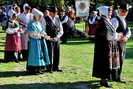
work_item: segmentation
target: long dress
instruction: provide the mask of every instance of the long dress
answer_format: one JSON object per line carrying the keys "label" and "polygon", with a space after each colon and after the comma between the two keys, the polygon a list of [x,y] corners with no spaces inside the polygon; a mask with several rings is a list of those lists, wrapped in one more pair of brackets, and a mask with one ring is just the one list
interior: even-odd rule
{"label": "long dress", "polygon": [[48,66],[50,63],[49,59],[47,46],[44,38],[41,38],[42,33],[43,34],[46,34],[44,29],[42,29],[41,24],[38,22],[30,22],[28,25],[29,41],[29,49],[27,65],[27,71],[32,72],[40,72],[42,68]]}
{"label": "long dress", "polygon": [[98,21],[98,25],[96,25],[100,27],[97,27],[95,40],[94,61],[93,68],[93,72],[92,76],[95,77],[103,79],[112,79],[112,77],[116,76],[113,74],[112,73],[114,69],[118,69],[120,66],[119,59],[119,55],[117,41],[110,40],[109,41],[107,36],[108,34],[108,30],[105,24],[104,19],[100,19],[102,20]]}

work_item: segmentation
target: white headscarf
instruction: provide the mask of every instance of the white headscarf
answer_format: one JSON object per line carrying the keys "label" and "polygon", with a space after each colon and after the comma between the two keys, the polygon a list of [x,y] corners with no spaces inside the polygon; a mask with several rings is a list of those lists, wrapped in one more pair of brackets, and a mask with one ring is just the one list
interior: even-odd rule
{"label": "white headscarf", "polygon": [[41,16],[40,22],[43,29],[45,29],[46,22],[45,21],[43,17],[44,15],[41,11],[35,8],[33,8],[32,11],[33,16],[35,16],[37,18]]}
{"label": "white headscarf", "polygon": [[109,11],[109,7],[107,6],[101,6],[97,8],[97,9],[101,15],[108,17]]}
{"label": "white headscarf", "polygon": [[35,8],[32,9],[32,14],[37,17],[39,16],[43,17],[44,14],[39,10]]}

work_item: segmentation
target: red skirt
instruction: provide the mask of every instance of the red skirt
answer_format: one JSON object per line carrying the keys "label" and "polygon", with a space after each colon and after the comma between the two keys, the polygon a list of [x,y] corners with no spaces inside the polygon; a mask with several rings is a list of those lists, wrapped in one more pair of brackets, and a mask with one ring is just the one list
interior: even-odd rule
{"label": "red skirt", "polygon": [[7,34],[6,38],[5,51],[20,51],[22,49],[21,44],[21,38],[16,34]]}

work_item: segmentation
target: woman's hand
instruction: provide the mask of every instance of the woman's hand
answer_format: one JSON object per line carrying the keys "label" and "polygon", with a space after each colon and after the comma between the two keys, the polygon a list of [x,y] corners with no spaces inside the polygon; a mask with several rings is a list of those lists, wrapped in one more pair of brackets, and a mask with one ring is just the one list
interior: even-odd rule
{"label": "woman's hand", "polygon": [[60,39],[57,37],[53,37],[55,38],[51,38],[48,40],[54,41],[58,41]]}
{"label": "woman's hand", "polygon": [[54,41],[58,41],[60,39],[58,37],[54,37],[53,39]]}
{"label": "woman's hand", "polygon": [[128,41],[128,38],[124,36],[125,37],[122,37],[119,41],[119,42],[123,42],[123,43]]}
{"label": "woman's hand", "polygon": [[42,37],[48,39],[49,41],[50,38],[51,37],[46,34],[43,34]]}
{"label": "woman's hand", "polygon": [[127,42],[128,40],[128,38],[124,36],[122,39],[123,42]]}

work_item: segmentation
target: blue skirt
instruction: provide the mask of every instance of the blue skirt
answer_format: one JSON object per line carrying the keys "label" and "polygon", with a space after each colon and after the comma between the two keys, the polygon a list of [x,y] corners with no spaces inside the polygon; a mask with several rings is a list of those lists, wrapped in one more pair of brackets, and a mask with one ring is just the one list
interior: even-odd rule
{"label": "blue skirt", "polygon": [[45,39],[38,39],[30,38],[29,45],[29,50],[28,59],[27,66],[31,66],[35,67],[42,66],[40,67],[44,66],[48,66],[50,63],[49,58],[48,51]]}

